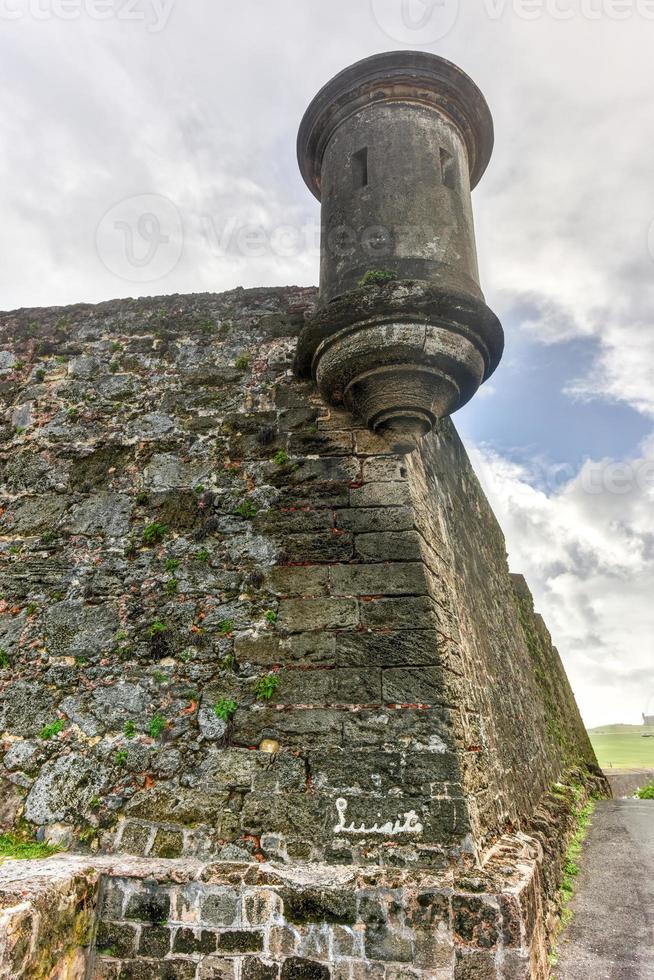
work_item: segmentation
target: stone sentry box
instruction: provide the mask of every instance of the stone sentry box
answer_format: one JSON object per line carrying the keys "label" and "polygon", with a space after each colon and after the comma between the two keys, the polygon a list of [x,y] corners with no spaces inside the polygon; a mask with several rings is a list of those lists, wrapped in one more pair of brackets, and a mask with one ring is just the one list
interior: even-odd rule
{"label": "stone sentry box", "polygon": [[371,57],[343,71],[323,88],[308,108],[298,136],[298,156],[303,178],[322,206],[320,312],[299,340],[298,365],[303,375],[313,375],[323,396],[334,404],[345,404],[376,431],[387,434],[399,450],[410,450],[438,418],[447,417],[467,402],[497,367],[503,350],[503,331],[496,317],[485,304],[479,281],[470,193],[487,168],[493,145],[493,121],[483,95],[467,75],[446,60],[423,52],[393,52]]}

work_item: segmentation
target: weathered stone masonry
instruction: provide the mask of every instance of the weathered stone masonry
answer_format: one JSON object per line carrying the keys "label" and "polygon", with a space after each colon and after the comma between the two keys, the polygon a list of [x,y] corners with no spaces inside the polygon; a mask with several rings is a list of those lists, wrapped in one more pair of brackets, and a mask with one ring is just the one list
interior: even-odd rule
{"label": "weathered stone masonry", "polygon": [[[2,826],[35,830],[101,863],[99,851],[141,856],[136,873],[165,883],[161,859],[224,863],[211,872],[221,888],[236,889],[240,910],[230,923],[189,917],[195,938],[176,939],[186,921],[177,904],[152,947],[124,908],[101,916],[98,976],[279,976],[288,977],[545,976],[543,928],[574,810],[596,765],[558,657],[522,583],[508,575],[503,539],[451,423],[444,421],[411,457],[394,456],[383,441],[325,403],[291,372],[298,331],[315,304],[314,290],[276,289],[5,313],[0,320],[4,422],[0,700]],[[337,889],[343,873],[357,896],[364,880],[382,906],[372,917],[351,899],[346,922],[332,922],[321,901],[295,924],[293,891]],[[282,889],[261,923],[244,920],[246,863],[231,873],[224,862],[274,862],[254,887]],[[501,840],[524,894],[512,940],[502,917],[515,882],[478,866]],[[422,891],[429,892],[426,936],[405,911]],[[21,957],[14,975],[40,976],[33,961]],[[296,931],[285,946],[269,930],[290,924]],[[213,709],[231,700],[237,709],[226,724]],[[108,928],[132,937],[126,947],[102,937]],[[438,957],[430,964],[421,944],[439,938]],[[574,770],[575,790],[551,789]],[[276,753],[258,751],[264,739],[280,743]],[[43,919],[29,933],[38,950]],[[3,905],[13,909],[11,879]],[[240,941],[263,946],[225,949]],[[249,936],[221,940],[222,932]]]}

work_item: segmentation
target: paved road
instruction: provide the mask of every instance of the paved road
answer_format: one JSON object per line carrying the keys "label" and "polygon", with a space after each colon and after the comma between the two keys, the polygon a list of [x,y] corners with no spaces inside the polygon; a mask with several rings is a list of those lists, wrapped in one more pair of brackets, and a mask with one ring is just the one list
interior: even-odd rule
{"label": "paved road", "polygon": [[581,871],[572,907],[575,917],[559,945],[561,954],[558,966],[552,971],[557,980],[654,980],[654,801],[616,800],[598,803],[592,826],[580,861]]}

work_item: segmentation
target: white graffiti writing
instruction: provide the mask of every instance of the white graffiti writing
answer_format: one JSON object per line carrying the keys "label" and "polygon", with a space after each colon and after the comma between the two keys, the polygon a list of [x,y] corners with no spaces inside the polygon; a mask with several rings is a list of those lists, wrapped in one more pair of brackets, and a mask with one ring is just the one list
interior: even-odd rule
{"label": "white graffiti writing", "polygon": [[339,823],[333,828],[335,833],[359,834],[364,835],[378,834],[386,836],[403,834],[407,833],[416,834],[422,832],[423,826],[419,821],[417,813],[413,810],[404,813],[404,821],[399,820],[389,821],[380,825],[376,823],[368,828],[364,823],[357,827],[352,823],[346,825],[345,821],[348,805],[345,799],[341,798],[336,801],[336,807],[339,817]]}

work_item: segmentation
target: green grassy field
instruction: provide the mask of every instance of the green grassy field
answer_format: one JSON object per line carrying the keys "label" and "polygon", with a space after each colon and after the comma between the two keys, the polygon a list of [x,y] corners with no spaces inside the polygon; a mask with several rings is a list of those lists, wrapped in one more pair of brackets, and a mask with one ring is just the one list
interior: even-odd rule
{"label": "green grassy field", "polygon": [[[606,770],[613,769],[654,768],[654,731],[654,727],[622,725],[611,725],[589,730],[589,736],[601,767]],[[649,738],[643,736],[648,734],[653,737]]]}

